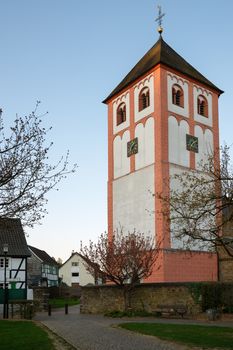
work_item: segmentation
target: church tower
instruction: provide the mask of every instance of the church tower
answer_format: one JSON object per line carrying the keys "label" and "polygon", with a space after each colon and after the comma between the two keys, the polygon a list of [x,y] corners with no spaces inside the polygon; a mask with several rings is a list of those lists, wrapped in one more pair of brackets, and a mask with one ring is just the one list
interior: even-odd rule
{"label": "church tower", "polygon": [[125,233],[136,231],[149,235],[162,242],[161,253],[153,274],[147,281],[152,282],[207,281],[217,280],[217,258],[215,254],[207,252],[188,252],[181,249],[178,242],[174,240],[167,220],[162,216],[162,202],[152,194],[168,191],[165,182],[172,174],[179,173],[185,170],[198,169],[198,163],[205,158],[207,149],[219,149],[218,98],[222,91],[207,79],[186,61],[165,42],[160,34],[160,38],[155,44],[141,59],[104,101],[108,106],[108,231],[111,238],[113,232],[122,228]]}

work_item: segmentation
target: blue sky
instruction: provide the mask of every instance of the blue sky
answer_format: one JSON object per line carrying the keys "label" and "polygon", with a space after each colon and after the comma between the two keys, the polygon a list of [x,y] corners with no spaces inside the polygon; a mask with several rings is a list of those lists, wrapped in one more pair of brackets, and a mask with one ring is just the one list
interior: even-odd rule
{"label": "blue sky", "polygon": [[[0,90],[0,106],[4,111],[4,119],[10,122],[17,114],[27,114],[34,108],[36,100],[41,100],[41,112],[50,111],[43,123],[54,126],[47,140],[55,141],[50,160],[55,162],[68,148],[70,152],[70,162],[76,162],[79,166],[77,174],[70,177],[61,184],[59,191],[53,191],[49,194],[48,215],[39,226],[26,230],[28,243],[46,251],[54,257],[68,258],[72,250],[78,250],[80,240],[87,241],[95,238],[107,228],[107,108],[101,102],[158,39],[157,26],[154,20],[157,16],[157,1],[147,0],[85,0],[0,0],[0,41],[1,45],[0,66],[1,85]],[[229,0],[218,1],[214,0],[161,0],[159,3],[166,14],[163,24],[164,28],[163,38],[167,43],[210,80],[225,92],[220,98],[219,103],[220,131],[221,141],[225,140],[230,145],[233,141],[232,134],[233,124],[232,120],[233,84],[232,74],[233,50],[232,40],[233,30],[233,2]]]}

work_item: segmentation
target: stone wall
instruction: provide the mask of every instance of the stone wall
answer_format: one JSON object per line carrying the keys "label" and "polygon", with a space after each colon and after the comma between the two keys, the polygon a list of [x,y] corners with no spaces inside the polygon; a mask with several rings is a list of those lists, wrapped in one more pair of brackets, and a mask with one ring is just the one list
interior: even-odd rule
{"label": "stone wall", "polygon": [[230,257],[221,258],[219,261],[219,277],[220,281],[225,282],[233,282],[233,258],[229,256]]}
{"label": "stone wall", "polygon": [[[222,282],[233,282],[233,257],[226,253],[226,252],[223,248],[219,248],[219,280]],[[223,235],[230,238],[231,236],[233,240],[233,220],[226,222],[223,228]],[[232,246],[231,244],[232,248],[230,248],[231,253],[233,254],[233,244]]]}
{"label": "stone wall", "polygon": [[[233,257],[226,253],[226,252],[223,248],[219,248],[218,250],[219,258],[219,280],[222,282],[233,282]],[[230,219],[232,215],[232,211],[233,209],[230,207],[225,210],[223,214],[224,216],[224,220],[226,220],[225,224],[223,226],[223,236],[233,239],[233,219],[230,220]],[[232,244],[228,247],[232,255],[233,253],[233,244]]]}
{"label": "stone wall", "polygon": [[37,309],[40,310],[47,309],[48,302],[49,296],[49,288],[47,287],[32,287],[33,293],[33,299],[36,304]]}
{"label": "stone wall", "polygon": [[81,288],[77,283],[77,285],[70,286],[72,287],[62,285],[58,287],[54,286],[55,287],[49,287],[48,289],[50,298],[80,298],[81,294]]}
{"label": "stone wall", "polygon": [[49,299],[58,298],[63,298],[67,299],[72,298],[80,298],[81,293],[81,289],[78,285],[78,287],[74,287],[62,286],[58,287],[54,286],[55,287],[33,287],[33,299],[36,303],[38,309],[47,309]]}
{"label": "stone wall", "polygon": [[[176,304],[184,304],[188,307],[188,312],[194,314],[200,312],[200,306],[197,300],[195,302],[195,296],[192,291],[191,285],[182,283],[146,283],[138,285],[132,295],[131,302],[132,309],[137,310],[144,310],[149,312],[153,312],[159,304],[173,305]],[[81,301],[80,306],[81,313],[104,313],[117,310],[122,312],[124,309],[124,300],[122,291],[119,287],[110,285],[106,285],[102,286],[88,286],[82,287]]]}

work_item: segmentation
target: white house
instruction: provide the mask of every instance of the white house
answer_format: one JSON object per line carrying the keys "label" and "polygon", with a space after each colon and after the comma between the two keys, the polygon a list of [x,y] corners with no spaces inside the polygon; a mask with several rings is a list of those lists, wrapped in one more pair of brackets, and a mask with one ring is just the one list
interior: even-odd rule
{"label": "white house", "polygon": [[95,280],[87,270],[86,267],[84,260],[80,254],[76,252],[72,252],[71,256],[63,263],[59,269],[59,276],[62,280],[62,282],[67,284],[69,286],[83,286],[90,283],[95,285]]}

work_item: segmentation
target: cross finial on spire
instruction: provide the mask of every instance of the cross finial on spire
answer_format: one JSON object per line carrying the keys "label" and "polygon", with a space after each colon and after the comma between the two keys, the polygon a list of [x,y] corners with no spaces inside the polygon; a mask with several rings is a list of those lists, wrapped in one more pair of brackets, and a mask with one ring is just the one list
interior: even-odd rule
{"label": "cross finial on spire", "polygon": [[162,10],[160,5],[156,6],[158,7],[158,17],[155,19],[156,23],[157,21],[159,25],[158,29],[157,29],[161,37],[163,31],[162,24],[162,19],[165,15],[165,13],[162,13]]}

